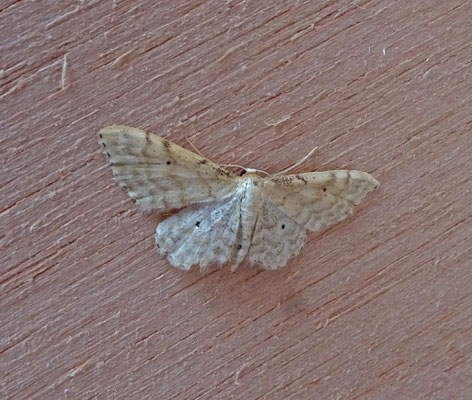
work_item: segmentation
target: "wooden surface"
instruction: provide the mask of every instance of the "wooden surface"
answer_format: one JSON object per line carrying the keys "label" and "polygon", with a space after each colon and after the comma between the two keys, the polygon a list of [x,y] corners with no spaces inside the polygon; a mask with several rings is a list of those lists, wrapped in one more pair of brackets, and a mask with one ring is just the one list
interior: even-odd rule
{"label": "wooden surface", "polygon": [[[0,329],[0,398],[9,399],[471,399],[472,387],[472,181],[471,177],[472,115],[472,2],[465,0],[257,1],[177,0],[158,1],[110,1],[0,2],[0,106],[1,128],[0,224],[1,228]],[[97,144],[96,130],[114,122],[150,130],[187,147],[186,136],[204,154],[218,163],[234,163],[275,172],[287,167],[318,145],[318,150],[298,171],[351,168],[370,172],[383,184],[350,219],[319,234],[310,234],[304,251],[284,269],[267,273],[243,266],[232,274],[227,269],[186,273],[172,268],[154,249],[153,233],[162,213],[141,214],[114,181]]]}

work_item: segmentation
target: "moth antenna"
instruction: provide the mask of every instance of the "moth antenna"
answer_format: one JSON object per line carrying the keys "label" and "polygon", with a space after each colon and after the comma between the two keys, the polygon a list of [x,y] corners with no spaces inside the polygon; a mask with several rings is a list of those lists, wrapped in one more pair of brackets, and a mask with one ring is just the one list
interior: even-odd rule
{"label": "moth antenna", "polygon": [[316,145],[307,155],[306,155],[301,159],[291,166],[275,174],[274,176],[276,176],[287,173],[289,171],[299,166],[307,160],[318,148]]}
{"label": "moth antenna", "polygon": [[204,156],[192,142],[187,136],[185,138],[186,140],[192,148],[194,151],[195,152],[199,155],[204,158],[208,158]]}
{"label": "moth antenna", "polygon": [[251,168],[244,167],[240,165],[234,164],[224,164],[221,166],[227,167],[231,167],[240,168],[246,171],[247,172],[260,172],[266,174],[267,176],[271,176],[270,174],[263,170]]}

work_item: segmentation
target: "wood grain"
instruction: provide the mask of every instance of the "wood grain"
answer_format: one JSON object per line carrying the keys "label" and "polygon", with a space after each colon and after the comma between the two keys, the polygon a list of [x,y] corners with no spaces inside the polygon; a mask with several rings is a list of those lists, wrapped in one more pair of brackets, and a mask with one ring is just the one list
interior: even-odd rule
{"label": "wood grain", "polygon": [[[0,152],[1,156],[0,193],[0,398],[12,399],[469,399],[472,388],[472,181],[470,177],[472,137],[472,2],[466,0],[436,1],[421,0],[259,1],[174,0],[72,1],[55,2],[0,2]],[[272,172],[283,170],[318,145],[317,153],[296,170],[357,169],[372,173],[383,185],[359,209],[353,217],[319,234],[310,234],[304,251],[285,268],[271,273],[243,267],[232,274],[226,269],[206,273],[176,271],[154,251],[153,234],[162,213],[141,214],[115,183],[97,144],[97,129],[112,123],[148,129],[188,148],[187,137],[204,155],[219,163],[235,163]]]}

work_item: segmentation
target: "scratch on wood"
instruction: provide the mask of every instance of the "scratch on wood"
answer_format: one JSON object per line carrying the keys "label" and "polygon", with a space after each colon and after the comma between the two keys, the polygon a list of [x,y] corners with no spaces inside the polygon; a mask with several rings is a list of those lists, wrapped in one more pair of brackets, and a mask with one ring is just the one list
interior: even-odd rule
{"label": "scratch on wood", "polygon": [[296,40],[302,36],[309,32],[313,29],[314,29],[314,25],[312,22],[309,26],[303,29],[292,36],[289,40],[292,42]]}
{"label": "scratch on wood", "polygon": [[61,89],[64,89],[65,87],[66,80],[67,64],[67,53],[65,53],[63,59],[63,63],[61,75]]}
{"label": "scratch on wood", "polygon": [[246,44],[246,42],[242,41],[242,42],[236,45],[231,47],[227,50],[225,52],[222,56],[215,61],[215,63],[218,63],[222,61],[239,48]]}
{"label": "scratch on wood", "polygon": [[124,64],[129,57],[128,57],[132,52],[134,50],[130,50],[126,52],[117,57],[116,59],[111,62],[111,66],[122,65]]}
{"label": "scratch on wood", "polygon": [[59,16],[53,19],[53,20],[46,24],[46,29],[48,29],[62,22],[70,16],[78,12],[80,8],[79,6],[76,6],[74,9]]}

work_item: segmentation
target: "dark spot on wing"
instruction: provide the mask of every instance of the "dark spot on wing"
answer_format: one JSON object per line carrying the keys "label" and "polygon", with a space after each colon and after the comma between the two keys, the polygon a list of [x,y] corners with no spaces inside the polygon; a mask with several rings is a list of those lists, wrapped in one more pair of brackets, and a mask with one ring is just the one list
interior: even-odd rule
{"label": "dark spot on wing", "polygon": [[244,169],[243,168],[239,174],[239,176],[242,176],[246,174],[248,172]]}
{"label": "dark spot on wing", "polygon": [[200,223],[202,223],[200,221],[196,221],[195,225],[198,227],[200,227]]}
{"label": "dark spot on wing", "polygon": [[99,138],[103,139],[101,138],[103,138],[102,134],[99,134]]}
{"label": "dark spot on wing", "polygon": [[111,158],[111,156],[109,152],[106,152],[106,155],[109,157],[107,158]]}
{"label": "dark spot on wing", "polygon": [[206,165],[208,161],[205,159],[203,159],[199,161],[198,164],[201,165]]}
{"label": "dark spot on wing", "polygon": [[303,177],[299,175],[296,175],[296,179],[297,178],[302,181],[303,181],[306,186],[307,184],[307,180]]}
{"label": "dark spot on wing", "polygon": [[277,184],[284,185],[289,185],[292,183],[292,179],[290,177],[283,175],[282,176],[278,176],[273,179],[273,182]]}
{"label": "dark spot on wing", "polygon": [[152,142],[150,136],[148,132],[146,132],[145,135],[146,140],[147,144],[151,145]]}
{"label": "dark spot on wing", "polygon": [[322,188],[323,192],[326,192],[328,190],[326,189],[328,188],[324,187]]}
{"label": "dark spot on wing", "polygon": [[167,165],[171,165],[171,161],[167,161],[166,163]]}
{"label": "dark spot on wing", "polygon": [[242,245],[240,244],[238,244],[237,249],[240,250],[242,249]]}
{"label": "dark spot on wing", "polygon": [[163,139],[163,146],[167,149],[169,149],[170,145],[170,143],[167,139]]}
{"label": "dark spot on wing", "polygon": [[230,176],[230,174],[225,170],[221,168],[217,168],[216,171],[217,174],[224,176]]}
{"label": "dark spot on wing", "polygon": [[285,225],[283,223],[281,226],[281,229],[285,229]]}

